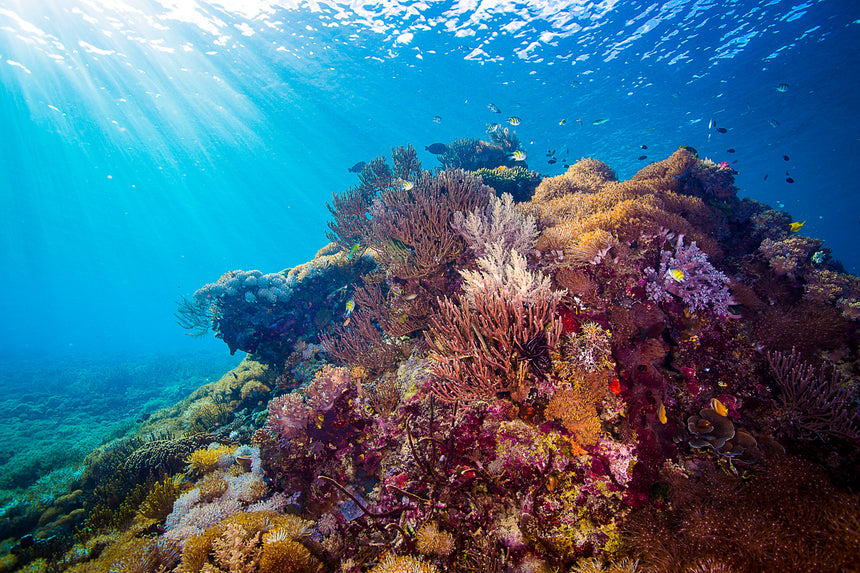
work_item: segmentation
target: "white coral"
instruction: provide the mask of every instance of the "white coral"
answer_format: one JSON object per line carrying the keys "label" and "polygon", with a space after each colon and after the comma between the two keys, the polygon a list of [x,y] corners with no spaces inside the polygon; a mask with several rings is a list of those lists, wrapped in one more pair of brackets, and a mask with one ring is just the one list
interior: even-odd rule
{"label": "white coral", "polygon": [[462,235],[471,249],[479,257],[488,254],[491,245],[501,242],[507,250],[514,250],[525,255],[531,254],[539,232],[534,218],[523,214],[516,210],[511,193],[504,193],[500,198],[492,196],[488,205],[465,215],[461,212],[455,212],[451,226]]}
{"label": "white coral", "polygon": [[475,293],[496,293],[507,299],[519,298],[529,305],[539,300],[554,299],[558,301],[564,295],[564,291],[553,291],[550,278],[538,270],[533,271],[528,268],[526,257],[515,250],[509,250],[504,242],[496,242],[488,246],[486,255],[476,260],[480,270],[460,270],[465,282],[464,287],[466,303],[474,303]]}

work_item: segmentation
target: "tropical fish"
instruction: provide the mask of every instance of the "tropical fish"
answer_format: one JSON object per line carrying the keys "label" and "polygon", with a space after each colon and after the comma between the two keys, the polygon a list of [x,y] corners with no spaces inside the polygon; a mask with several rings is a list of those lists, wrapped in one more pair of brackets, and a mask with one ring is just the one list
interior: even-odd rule
{"label": "tropical fish", "polygon": [[710,408],[712,409],[722,416],[728,416],[728,409],[721,401],[716,398],[712,398],[710,402]]}
{"label": "tropical fish", "polygon": [[433,117],[433,121],[437,123],[441,123],[442,119],[440,116],[437,115]]}
{"label": "tropical fish", "polygon": [[825,257],[825,255],[824,251],[817,251],[812,255],[811,260],[814,264],[820,264],[824,261]]}
{"label": "tropical fish", "polygon": [[516,150],[511,156],[511,158],[515,161],[524,161],[526,158],[526,153],[520,150]]}
{"label": "tropical fish", "polygon": [[640,146],[641,149],[646,150],[648,149],[648,146],[644,144]]}
{"label": "tropical fish", "polygon": [[764,180],[766,181],[768,178],[769,174],[765,174],[764,177],[763,181]]}
{"label": "tropical fish", "polygon": [[795,181],[792,177],[788,176],[790,177],[786,177],[785,181],[788,183],[793,184]]}
{"label": "tropical fish", "polygon": [[365,168],[367,164],[363,161],[360,161],[348,169],[348,172],[355,173],[360,173]]}
{"label": "tropical fish", "polygon": [[780,124],[777,120],[773,119],[770,119],[769,122],[770,125],[775,128],[779,126]]}
{"label": "tropical fish", "polygon": [[513,126],[517,126],[521,123],[521,119],[516,116],[512,116],[508,118],[508,122]]}
{"label": "tropical fish", "polygon": [[736,150],[733,148],[729,148],[728,150],[727,148],[727,153],[736,153]]}
{"label": "tropical fish", "polygon": [[676,269],[670,268],[667,273],[670,278],[675,281],[679,283],[684,282],[685,278],[684,272],[680,269]]}
{"label": "tropical fish", "polygon": [[411,293],[403,296],[403,300],[406,301],[411,301],[417,298],[419,294],[415,293]]}
{"label": "tropical fish", "polygon": [[800,231],[805,224],[806,220],[802,222],[792,222],[790,225],[790,232],[791,232],[795,233]]}
{"label": "tropical fish", "polygon": [[726,128],[720,127],[715,130],[719,133],[723,134],[727,133],[728,130]]}
{"label": "tropical fish", "polygon": [[714,119],[712,117],[709,122],[708,129],[710,130],[716,127],[716,123]]}
{"label": "tropical fish", "polygon": [[504,171],[508,168],[506,166],[502,165],[501,165],[497,167],[496,170],[502,172],[500,171]]}
{"label": "tropical fish", "polygon": [[549,157],[554,156],[556,151],[555,149],[551,149],[547,151],[546,156]]}
{"label": "tropical fish", "polygon": [[405,191],[408,191],[414,188],[414,183],[411,181],[405,180],[401,180],[401,189]]}
{"label": "tropical fish", "polygon": [[434,143],[430,145],[425,147],[426,150],[431,153],[437,155],[443,154],[448,151],[448,146],[443,143]]}
{"label": "tropical fish", "polygon": [[593,121],[592,124],[596,126],[599,125],[601,125],[609,121],[609,119],[607,118],[600,118]]}
{"label": "tropical fish", "polygon": [[488,106],[489,110],[494,113],[500,114],[501,112],[498,108],[497,106],[492,103],[489,103]]}
{"label": "tropical fish", "polygon": [[683,145],[678,148],[680,149],[684,149],[688,151],[694,155],[694,156],[698,157],[698,153],[696,149],[691,146]]}
{"label": "tropical fish", "polygon": [[494,133],[499,131],[502,127],[503,126],[499,123],[492,123],[487,126],[487,133]]}
{"label": "tropical fish", "polygon": [[783,155],[783,159],[786,161],[790,161],[790,159],[788,155]]}
{"label": "tropical fish", "polygon": [[666,424],[668,421],[665,405],[661,401],[658,408],[658,419],[661,424]]}
{"label": "tropical fish", "polygon": [[620,383],[619,379],[614,376],[610,383],[609,388],[612,393],[616,395],[620,394],[622,389]]}
{"label": "tropical fish", "polygon": [[357,254],[361,247],[361,244],[357,242],[350,249],[348,253],[347,259],[350,260]]}
{"label": "tropical fish", "polygon": [[566,119],[561,119],[558,124],[558,125],[562,126],[566,124]]}
{"label": "tropical fish", "polygon": [[647,159],[647,155],[642,155],[637,158],[639,161]]}
{"label": "tropical fish", "polygon": [[785,83],[781,83],[777,85],[776,90],[779,92],[783,93],[789,90],[789,86],[790,88],[789,84]]}
{"label": "tropical fish", "polygon": [[548,159],[547,163],[552,165],[553,164],[557,163],[557,159],[554,157],[550,157],[552,158]]}
{"label": "tropical fish", "polygon": [[352,312],[353,312],[355,307],[355,303],[353,298],[351,298],[346,302],[345,309],[345,316],[347,317],[351,316]]}

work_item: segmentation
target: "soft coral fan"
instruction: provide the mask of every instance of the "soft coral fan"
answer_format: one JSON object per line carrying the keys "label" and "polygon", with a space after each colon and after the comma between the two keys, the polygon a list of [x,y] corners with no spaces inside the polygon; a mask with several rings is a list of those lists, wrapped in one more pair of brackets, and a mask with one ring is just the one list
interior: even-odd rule
{"label": "soft coral fan", "polygon": [[710,309],[723,317],[741,318],[729,311],[728,306],[736,303],[728,290],[729,278],[709,262],[705,253],[698,248],[695,241],[688,246],[683,243],[683,235],[679,235],[674,251],[662,251],[659,272],[650,267],[644,271],[647,281],[646,290],[649,299],[659,302],[669,302],[673,300],[672,295],[678,296],[693,314]]}

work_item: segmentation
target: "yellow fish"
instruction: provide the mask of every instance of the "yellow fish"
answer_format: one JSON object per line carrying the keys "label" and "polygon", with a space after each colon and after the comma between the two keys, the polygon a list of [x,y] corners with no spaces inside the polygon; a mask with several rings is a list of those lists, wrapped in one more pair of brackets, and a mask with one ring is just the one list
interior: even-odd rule
{"label": "yellow fish", "polygon": [[790,225],[790,231],[794,233],[800,231],[800,229],[804,226],[806,221],[802,221],[804,222],[792,222]]}
{"label": "yellow fish", "polygon": [[658,410],[658,418],[661,424],[666,424],[668,420],[666,410],[664,405],[661,401]]}
{"label": "yellow fish", "polygon": [[346,313],[345,313],[348,318],[352,313],[355,307],[354,299],[350,298],[346,303],[345,307]]}
{"label": "yellow fish", "polygon": [[679,269],[673,269],[669,268],[668,271],[668,275],[675,281],[679,283],[684,282],[685,278],[685,275],[683,271]]}
{"label": "yellow fish", "polygon": [[507,169],[507,167],[503,165],[500,166],[495,169],[498,171],[503,171]]}
{"label": "yellow fish", "polygon": [[719,400],[713,397],[710,402],[710,407],[715,411],[722,416],[727,416],[728,410],[726,406]]}
{"label": "yellow fish", "polygon": [[520,150],[516,150],[511,156],[511,158],[515,161],[524,161],[526,158],[526,153]]}

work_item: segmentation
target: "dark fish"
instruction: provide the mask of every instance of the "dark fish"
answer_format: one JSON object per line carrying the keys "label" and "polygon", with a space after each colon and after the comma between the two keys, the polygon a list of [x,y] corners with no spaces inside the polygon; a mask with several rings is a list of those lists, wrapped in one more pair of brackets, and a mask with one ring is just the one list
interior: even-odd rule
{"label": "dark fish", "polygon": [[727,128],[719,127],[718,129],[717,127],[717,132],[724,134],[728,132]]}
{"label": "dark fish", "polygon": [[558,161],[557,160],[554,156],[547,160],[548,164],[554,164]]}
{"label": "dark fish", "polygon": [[727,151],[727,153],[734,153],[737,151],[733,148],[729,148]]}
{"label": "dark fish", "polygon": [[571,165],[567,163],[563,163],[563,167],[565,168],[569,168],[570,166]]}
{"label": "dark fish", "polygon": [[365,168],[367,164],[365,162],[361,161],[349,168],[348,167],[348,172],[355,173],[359,173]]}
{"label": "dark fish", "polygon": [[238,377],[236,373],[234,371],[232,374],[234,378],[234,379],[238,380]]}
{"label": "dark fish", "polygon": [[648,149],[648,146],[643,144],[643,145],[640,146],[641,149],[646,150]]}
{"label": "dark fish", "polygon": [[793,178],[789,177],[788,177],[784,180],[788,183],[793,183],[795,182]]}
{"label": "dark fish", "polygon": [[768,178],[769,174],[765,174],[764,177],[765,182]]}
{"label": "dark fish", "polygon": [[783,159],[786,161],[790,161],[790,159],[788,155],[783,155]]}
{"label": "dark fish", "polygon": [[448,146],[443,143],[434,143],[424,148],[431,153],[437,155],[443,154],[448,151]]}
{"label": "dark fish", "polygon": [[491,112],[500,114],[501,112],[498,108],[497,106],[492,103],[488,103],[488,108]]}
{"label": "dark fish", "polygon": [[442,119],[440,115],[439,117],[438,115],[433,117],[433,121],[437,123],[441,123]]}
{"label": "dark fish", "polygon": [[642,155],[637,158],[639,161],[647,159],[647,155]]}
{"label": "dark fish", "polygon": [[695,148],[691,146],[684,145],[679,147],[679,149],[684,149],[688,151],[694,155],[694,156],[698,157],[698,153],[696,149]]}

